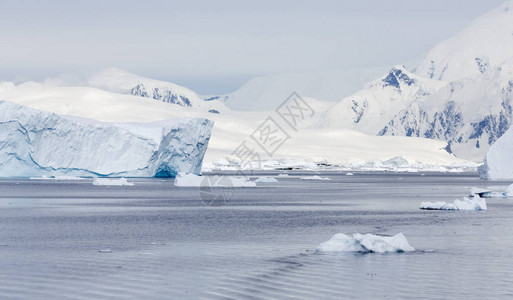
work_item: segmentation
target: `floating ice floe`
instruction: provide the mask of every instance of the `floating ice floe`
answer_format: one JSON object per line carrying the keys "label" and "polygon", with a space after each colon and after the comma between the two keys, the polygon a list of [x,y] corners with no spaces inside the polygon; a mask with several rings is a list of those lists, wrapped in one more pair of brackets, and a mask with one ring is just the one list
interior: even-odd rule
{"label": "floating ice floe", "polygon": [[386,236],[381,236],[370,234],[355,234],[351,237],[342,233],[339,233],[334,235],[331,239],[321,244],[317,247],[316,252],[322,253],[343,252],[379,253],[396,252],[405,252],[416,251],[413,247],[409,245],[408,241],[402,233],[390,237]]}
{"label": "floating ice floe", "polygon": [[283,173],[281,174],[279,174],[278,177],[289,177],[289,174]]}
{"label": "floating ice floe", "polygon": [[132,182],[128,182],[126,178],[95,178],[93,181],[93,185],[104,186],[132,186],[135,184]]}
{"label": "floating ice floe", "polygon": [[175,178],[174,186],[187,187],[199,187],[205,178],[206,177],[196,175],[194,174],[178,173]]}
{"label": "floating ice floe", "polygon": [[322,177],[315,175],[313,176],[308,176],[300,178],[302,180],[331,180],[330,178],[326,177]]}
{"label": "floating ice floe", "polygon": [[200,176],[193,174],[178,173],[175,179],[175,186],[184,187],[199,187],[203,186],[208,187],[252,187],[256,186],[256,183],[248,180],[244,177],[226,176]]}
{"label": "floating ice floe", "polygon": [[487,210],[486,200],[480,197],[476,194],[472,199],[465,197],[461,200],[457,199],[452,203],[442,202],[444,201],[438,202],[422,202],[420,205],[420,209],[433,210],[474,210],[478,211],[483,210]]}
{"label": "floating ice floe", "polygon": [[354,174],[350,172],[345,174],[347,176],[353,176]]}
{"label": "floating ice floe", "polygon": [[494,192],[490,190],[480,188],[472,187],[469,192],[469,197],[473,197],[476,195],[477,195],[482,198],[503,198],[507,197],[507,192]]}
{"label": "floating ice floe", "polygon": [[272,177],[260,177],[256,179],[255,182],[260,183],[273,183],[278,182],[278,180]]}

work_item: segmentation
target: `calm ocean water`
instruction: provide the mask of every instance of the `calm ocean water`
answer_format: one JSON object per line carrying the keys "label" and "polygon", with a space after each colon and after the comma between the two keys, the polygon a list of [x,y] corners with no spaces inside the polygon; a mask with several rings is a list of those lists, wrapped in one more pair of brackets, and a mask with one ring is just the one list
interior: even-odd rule
{"label": "calm ocean water", "polygon": [[[353,176],[335,172],[324,172],[317,175],[329,177],[331,181],[303,181],[298,178],[315,173],[288,171],[290,177],[277,177],[280,182],[260,184],[256,187],[234,189],[226,205],[215,207],[205,205],[197,188],[176,188],[172,180],[136,179],[133,187],[93,186],[91,180],[64,181],[1,179],[0,184],[0,299],[13,299],[265,299],[513,299],[513,199],[488,199],[488,212],[421,211],[418,207],[421,201],[451,201],[466,196],[471,186],[504,190],[509,183],[480,181],[476,174],[387,174],[357,173]],[[315,248],[339,231],[346,234],[363,233],[390,235],[402,232],[417,251],[412,253],[374,254],[345,253],[339,254],[316,254]]]}

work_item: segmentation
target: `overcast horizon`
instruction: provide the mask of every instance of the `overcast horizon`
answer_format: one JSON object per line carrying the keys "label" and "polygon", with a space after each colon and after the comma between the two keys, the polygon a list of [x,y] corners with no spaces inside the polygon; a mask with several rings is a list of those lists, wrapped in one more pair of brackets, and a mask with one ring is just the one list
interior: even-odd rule
{"label": "overcast horizon", "polygon": [[68,2],[59,0],[42,3],[38,1],[3,1],[0,16],[1,33],[4,41],[2,49],[0,80],[37,80],[70,72],[83,72],[109,67],[115,67],[147,77],[169,81],[186,86],[201,94],[221,94],[234,91],[252,77],[265,74],[307,72],[392,65],[405,63],[421,56],[439,42],[453,35],[471,23],[476,18],[501,4],[503,0],[483,1],[432,1],[428,3],[414,3],[402,0],[383,2],[378,0],[352,1],[292,1],[245,3],[229,0],[214,3],[197,1],[185,3],[174,1],[151,1],[143,5],[135,1],[78,1]]}

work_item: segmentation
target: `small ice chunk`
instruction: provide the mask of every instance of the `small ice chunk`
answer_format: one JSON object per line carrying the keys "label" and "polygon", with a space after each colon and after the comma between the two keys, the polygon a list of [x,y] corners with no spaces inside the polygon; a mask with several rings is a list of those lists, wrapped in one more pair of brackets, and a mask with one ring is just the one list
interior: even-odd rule
{"label": "small ice chunk", "polygon": [[255,182],[260,183],[273,183],[278,182],[278,180],[272,177],[259,177],[259,178],[255,180]]}
{"label": "small ice chunk", "polygon": [[348,176],[353,176],[354,174],[350,172],[349,172],[344,175]]}
{"label": "small ice chunk", "polygon": [[453,203],[439,202],[422,202],[419,208],[429,210],[477,210],[475,211],[483,210],[487,210],[486,200],[480,197],[476,194],[472,199],[465,197],[461,200],[457,199]]}
{"label": "small ice chunk", "polygon": [[135,184],[132,182],[128,182],[126,178],[102,178],[98,177],[100,178],[95,178],[93,181],[93,185],[104,186],[132,186]]}
{"label": "small ice chunk", "polygon": [[471,197],[475,197],[473,196],[477,195],[482,198],[503,198],[507,197],[507,192],[494,192],[490,190],[486,189],[476,188],[477,187],[472,187],[469,192],[469,196]]}
{"label": "small ice chunk", "polygon": [[199,187],[205,178],[206,177],[195,175],[196,174],[184,173],[181,172],[176,175],[174,184],[175,186],[186,187]]}
{"label": "small ice chunk", "polygon": [[98,252],[103,253],[110,253],[113,251],[110,249],[100,249],[102,250],[98,250]]}
{"label": "small ice chunk", "polygon": [[370,234],[353,234],[353,238],[342,233],[339,233],[334,235],[331,239],[321,244],[317,247],[316,252],[324,253],[329,252],[351,252],[374,253],[403,252],[416,251],[412,246],[411,247],[405,237],[402,233],[390,237],[386,236],[381,236]]}
{"label": "small ice chunk", "polygon": [[326,177],[321,177],[317,175],[313,175],[315,176],[308,176],[300,178],[302,180],[331,180],[330,178]]}
{"label": "small ice chunk", "polygon": [[470,197],[474,197],[476,194],[480,196],[480,197],[485,193],[490,193],[491,191],[492,190],[484,189],[475,187],[471,187],[469,191],[469,195]]}
{"label": "small ice chunk", "polygon": [[289,177],[289,174],[283,173],[281,174],[279,174],[278,177]]}

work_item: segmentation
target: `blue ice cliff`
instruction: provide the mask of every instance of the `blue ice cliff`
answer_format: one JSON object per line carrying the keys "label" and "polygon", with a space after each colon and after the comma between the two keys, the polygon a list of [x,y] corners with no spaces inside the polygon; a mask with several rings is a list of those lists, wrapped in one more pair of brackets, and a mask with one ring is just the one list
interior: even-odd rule
{"label": "blue ice cliff", "polygon": [[170,120],[148,123],[111,123],[81,118],[59,115],[0,100],[0,177],[58,176],[62,175],[85,176],[170,177],[174,177],[178,172],[199,174],[214,123],[207,119],[186,119]]}

